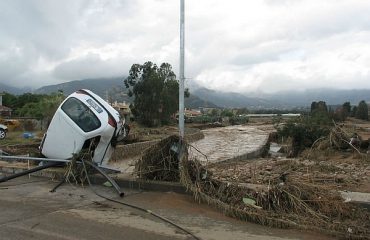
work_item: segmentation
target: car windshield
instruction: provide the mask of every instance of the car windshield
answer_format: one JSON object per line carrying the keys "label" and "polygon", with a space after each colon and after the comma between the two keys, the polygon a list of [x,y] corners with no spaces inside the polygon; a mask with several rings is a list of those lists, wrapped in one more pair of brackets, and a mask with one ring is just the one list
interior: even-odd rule
{"label": "car windshield", "polygon": [[67,99],[64,103],[61,108],[84,132],[89,132],[98,129],[101,125],[100,121],[99,120],[95,114],[91,111],[91,109],[84,104],[79,100],[75,98],[71,98]]}

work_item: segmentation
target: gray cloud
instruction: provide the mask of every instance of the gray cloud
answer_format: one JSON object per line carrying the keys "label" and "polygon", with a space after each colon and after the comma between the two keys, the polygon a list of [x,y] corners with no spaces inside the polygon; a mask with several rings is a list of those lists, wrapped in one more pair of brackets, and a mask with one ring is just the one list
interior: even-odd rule
{"label": "gray cloud", "polygon": [[[202,1],[188,0],[186,4],[186,75],[198,84],[217,89],[235,91],[273,91],[302,88],[334,87],[343,88],[369,88],[370,67],[370,2],[358,0],[324,0],[320,1],[298,0],[273,1],[269,0],[250,1],[236,0],[226,2],[222,0],[206,0]],[[149,60],[158,63],[169,61],[178,72],[179,26],[179,1],[165,0],[150,1],[144,0],[133,1],[123,0],[68,0],[64,1],[22,0],[1,0],[0,5],[0,82],[11,85],[37,87],[76,79],[125,75],[132,63],[142,63]]]}
{"label": "gray cloud", "polygon": [[85,57],[73,60],[60,64],[54,69],[53,74],[55,78],[60,79],[67,79],[71,80],[76,79],[94,78],[107,77],[118,76],[123,75],[123,71],[121,63],[125,61],[121,59],[106,60],[102,60],[98,54],[90,54]]}

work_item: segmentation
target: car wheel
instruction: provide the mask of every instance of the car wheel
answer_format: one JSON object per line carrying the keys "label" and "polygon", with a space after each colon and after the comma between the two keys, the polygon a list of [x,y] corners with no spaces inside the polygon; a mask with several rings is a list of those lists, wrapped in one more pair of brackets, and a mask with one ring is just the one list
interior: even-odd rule
{"label": "car wheel", "polygon": [[1,129],[0,130],[0,139],[4,139],[6,136],[6,134],[5,130]]}

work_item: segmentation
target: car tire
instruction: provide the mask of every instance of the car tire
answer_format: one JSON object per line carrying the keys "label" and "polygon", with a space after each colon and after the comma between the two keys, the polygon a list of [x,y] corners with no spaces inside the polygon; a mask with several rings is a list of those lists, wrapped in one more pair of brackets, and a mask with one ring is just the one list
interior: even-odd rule
{"label": "car tire", "polygon": [[0,139],[4,139],[6,136],[6,131],[4,129],[0,129]]}

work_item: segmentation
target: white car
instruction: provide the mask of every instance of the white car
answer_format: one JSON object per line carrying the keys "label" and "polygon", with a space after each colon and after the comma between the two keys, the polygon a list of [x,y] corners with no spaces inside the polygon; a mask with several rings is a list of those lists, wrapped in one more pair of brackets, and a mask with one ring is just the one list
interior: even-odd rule
{"label": "white car", "polygon": [[43,155],[48,158],[67,159],[71,159],[74,154],[78,154],[84,149],[90,149],[93,153],[93,161],[99,165],[106,165],[112,154],[117,142],[126,137],[128,133],[128,129],[121,118],[119,113],[105,101],[100,97],[89,90],[83,89],[75,92],[70,95],[64,100],[55,113],[40,146],[40,150]]}
{"label": "white car", "polygon": [[2,124],[0,124],[0,139],[4,139],[6,136],[7,130],[8,130],[7,126],[6,126]]}

